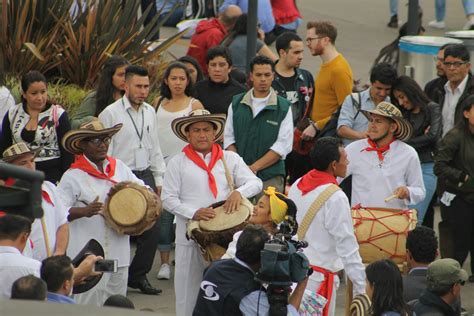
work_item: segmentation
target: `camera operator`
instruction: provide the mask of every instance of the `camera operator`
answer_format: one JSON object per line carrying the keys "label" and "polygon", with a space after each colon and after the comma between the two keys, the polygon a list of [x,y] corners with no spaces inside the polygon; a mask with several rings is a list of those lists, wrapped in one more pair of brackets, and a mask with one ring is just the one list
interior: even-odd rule
{"label": "camera operator", "polygon": [[[269,238],[269,234],[262,226],[250,224],[244,229],[237,242],[236,258],[230,260],[226,259],[213,262],[210,267],[206,270],[200,289],[193,315],[203,315],[207,316],[216,315],[269,315],[270,306],[263,286],[255,280],[255,273],[260,269],[260,254]],[[289,315],[298,315],[297,311],[302,299],[308,278],[299,282],[289,299],[288,310]]]}

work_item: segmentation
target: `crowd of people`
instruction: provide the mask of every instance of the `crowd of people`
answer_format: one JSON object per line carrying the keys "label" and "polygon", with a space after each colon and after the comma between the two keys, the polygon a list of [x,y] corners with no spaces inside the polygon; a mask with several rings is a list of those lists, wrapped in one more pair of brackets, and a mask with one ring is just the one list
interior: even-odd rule
{"label": "crowd of people", "polygon": [[[279,20],[280,29],[261,27],[266,35],[257,42],[257,54],[247,66],[241,59],[246,39],[244,6],[226,1],[219,16],[199,23],[186,56],[169,64],[162,78],[159,97],[148,105],[150,86],[148,69],[114,55],[105,63],[96,89],[88,94],[73,117],[48,98],[45,75],[33,70],[23,75],[21,103],[7,102],[1,124],[0,147],[2,162],[45,173],[42,189],[43,219],[30,219],[6,213],[0,217],[0,289],[1,298],[34,299],[76,304],[134,306],[126,298],[128,287],[153,296],[163,292],[151,284],[146,276],[152,269],[157,249],[161,255],[157,279],[170,279],[172,269],[171,250],[175,243],[174,289],[177,315],[268,314],[272,309],[271,296],[254,277],[263,264],[260,254],[283,221],[292,223],[294,237],[309,244],[302,252],[312,274],[299,280],[287,301],[288,314],[297,315],[307,294],[328,301],[319,307],[322,315],[334,315],[341,269],[353,284],[352,312],[364,315],[459,315],[461,285],[474,279],[461,268],[469,255],[474,253],[474,84],[470,70],[470,53],[464,44],[443,45],[438,53],[437,76],[423,88],[410,77],[400,76],[390,63],[376,63],[370,71],[370,85],[361,91],[355,89],[351,66],[336,47],[337,29],[331,22],[308,22],[305,40],[293,32],[282,32],[285,19]],[[351,208],[391,209],[401,216],[416,208],[418,226],[408,233],[406,245],[409,274],[402,277],[399,266],[389,259],[378,260],[365,267],[353,225]],[[111,190],[125,180],[146,188],[164,210],[152,226],[132,238],[110,226],[103,214]],[[214,204],[221,201],[226,214],[235,214],[249,200],[256,203],[245,227],[236,232],[222,259],[209,263],[202,255],[203,248],[189,233],[190,222],[210,222],[219,216]],[[312,56],[319,56],[322,63],[316,78],[301,66],[305,43]],[[439,243],[432,229],[434,205],[441,200],[440,250],[443,258],[436,260]],[[115,273],[92,272],[93,263],[104,258],[117,260]],[[104,249],[78,262],[70,259],[81,255],[92,238]],[[264,39],[270,32],[275,37],[276,55],[266,46]],[[74,287],[95,276],[96,282],[85,290],[74,292]],[[15,178],[2,179],[4,186],[15,185]],[[137,242],[134,256],[131,252],[130,240]],[[471,270],[474,274],[474,261],[471,256]]]}

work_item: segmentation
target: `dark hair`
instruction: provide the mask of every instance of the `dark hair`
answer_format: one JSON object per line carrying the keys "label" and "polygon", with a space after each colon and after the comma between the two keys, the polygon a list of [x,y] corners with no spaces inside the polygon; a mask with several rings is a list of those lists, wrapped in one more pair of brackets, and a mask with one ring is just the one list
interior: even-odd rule
{"label": "dark hair", "polygon": [[71,260],[68,256],[64,255],[58,255],[49,257],[43,260],[40,271],[41,278],[46,282],[48,291],[54,293],[58,291],[64,283],[66,281],[72,279],[74,270],[71,264]]}
{"label": "dark hair", "polygon": [[296,219],[297,207],[293,200],[290,199],[283,194],[279,192],[276,192],[277,197],[287,204],[288,210],[287,208],[287,213],[288,221],[292,227],[294,232],[295,232],[295,234],[298,229],[298,225]]}
{"label": "dark hair", "polygon": [[107,106],[115,101],[113,96],[116,89],[113,85],[113,80],[112,78],[118,68],[131,64],[126,59],[120,56],[116,56],[112,56],[104,63],[97,86],[96,95],[96,107],[95,116],[97,117]]}
{"label": "dark hair", "polygon": [[287,53],[289,51],[290,45],[292,41],[302,42],[302,40],[300,36],[293,32],[285,32],[283,33],[277,37],[275,44],[276,52],[277,50],[278,55],[280,55],[280,50],[284,49]]}
{"label": "dark hair", "polygon": [[422,110],[426,107],[430,101],[428,97],[415,80],[407,76],[402,75],[398,78],[392,87],[392,96],[391,98],[396,105],[400,107],[397,100],[394,96],[394,91],[399,91],[404,93],[409,101],[415,106],[419,106]]}
{"label": "dark hair", "polygon": [[190,56],[183,56],[177,60],[183,63],[187,63],[192,64],[195,69],[196,69],[197,75],[196,82],[198,82],[204,79],[204,77],[200,64],[198,63],[196,59]]}
{"label": "dark hair", "polygon": [[35,276],[30,274],[26,276],[21,277],[15,281],[12,285],[11,292],[11,299],[33,300],[46,301],[47,290],[46,283],[42,280]]}
{"label": "dark hair", "polygon": [[186,96],[192,96],[193,94],[193,84],[191,78],[191,76],[186,66],[186,65],[181,62],[172,62],[167,68],[164,73],[160,88],[160,96],[169,99],[173,98],[172,97],[171,91],[169,88],[164,79],[169,77],[173,69],[181,69],[185,72],[188,82],[184,92]]}
{"label": "dark hair", "polygon": [[384,259],[373,262],[366,267],[366,278],[373,288],[370,311],[371,315],[379,316],[388,311],[398,312],[402,315],[406,315],[408,312],[408,308],[403,299],[403,283],[401,274],[396,264],[391,259]]}
{"label": "dark hair", "polygon": [[139,66],[135,65],[131,65],[126,68],[125,76],[126,80],[130,79],[131,77],[135,75],[143,77],[149,76],[148,70],[146,68]]}
{"label": "dark hair", "polygon": [[452,44],[447,47],[446,48],[444,52],[444,59],[449,56],[456,58],[458,58],[466,62],[470,62],[470,54],[468,48],[463,44]]}
{"label": "dark hair", "polygon": [[[470,95],[461,103],[462,113],[463,113],[466,111],[470,111],[471,109],[474,105],[474,95]],[[462,119],[459,121],[458,125],[462,127],[467,128],[469,127],[469,122],[467,118],[462,115]]]}
{"label": "dark hair", "polygon": [[126,296],[120,295],[116,294],[118,295],[113,295],[107,298],[107,300],[105,301],[103,306],[107,306],[123,308],[131,309],[135,309],[134,303],[128,298]]}
{"label": "dark hair", "polygon": [[[28,72],[22,76],[21,81],[21,88],[23,93],[26,93],[30,85],[36,82],[42,82],[46,84],[47,86],[47,81],[45,77],[41,72],[34,70]],[[26,101],[22,95],[21,98],[22,102],[26,107]],[[47,107],[50,105],[49,100],[47,103]]]}
{"label": "dark hair", "polygon": [[269,58],[268,57],[259,55],[253,58],[250,63],[250,71],[253,72],[254,66],[257,65],[270,65],[273,72],[275,66],[274,62]]}
{"label": "dark hair", "polygon": [[269,233],[260,225],[256,225],[250,224],[245,227],[237,242],[236,249],[236,257],[249,265],[259,263],[260,261],[260,254],[263,249],[265,244],[269,239]]}
{"label": "dark hair", "polygon": [[423,263],[427,264],[433,262],[436,258],[437,251],[438,247],[438,241],[434,230],[430,228],[423,226],[417,226],[416,228],[408,232],[406,243],[406,249],[409,250],[411,255],[416,262]]}
{"label": "dark hair", "polygon": [[231,31],[225,37],[221,42],[221,45],[228,48],[238,35],[247,35],[247,14],[244,13],[238,17]]}
{"label": "dark hair", "polygon": [[22,216],[10,214],[6,214],[0,218],[0,240],[10,240],[14,241],[23,233],[31,233],[31,227],[32,221],[28,218]]}
{"label": "dark hair", "polygon": [[444,50],[449,46],[453,44],[451,43],[447,43],[443,45],[439,48],[439,51]]}
{"label": "dark hair", "polygon": [[332,137],[323,137],[316,140],[314,147],[310,153],[310,157],[311,163],[313,168],[320,171],[326,171],[331,163],[334,161],[340,161],[340,153],[339,149],[343,146],[342,140],[338,138]]}
{"label": "dark hair", "polygon": [[397,75],[397,71],[391,64],[384,62],[377,64],[372,67],[370,75],[370,82],[373,83],[378,80],[381,84],[393,86],[397,79],[398,73]]}
{"label": "dark hair", "polygon": [[231,65],[232,67],[232,59],[230,50],[227,47],[223,46],[214,46],[207,51],[206,58],[206,65],[208,65],[210,61],[217,57],[222,57],[226,60],[230,67]]}
{"label": "dark hair", "polygon": [[337,37],[337,30],[336,28],[331,22],[327,21],[311,21],[307,23],[307,30],[314,28],[315,28],[315,33],[319,36],[329,37],[331,43],[334,45]]}

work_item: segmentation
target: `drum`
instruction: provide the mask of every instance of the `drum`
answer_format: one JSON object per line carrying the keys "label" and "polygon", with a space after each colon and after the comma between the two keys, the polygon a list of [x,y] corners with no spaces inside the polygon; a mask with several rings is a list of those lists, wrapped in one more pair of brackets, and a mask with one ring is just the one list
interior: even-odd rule
{"label": "drum", "polygon": [[370,263],[378,260],[387,258],[391,259],[398,264],[402,264],[406,259],[406,239],[408,232],[416,227],[417,221],[416,210],[405,210],[382,208],[372,208],[354,207],[352,210],[352,217],[356,237],[358,241],[360,254],[364,263]]}
{"label": "drum", "polygon": [[104,210],[102,213],[106,221],[107,225],[119,233],[129,235],[139,235],[153,226],[161,213],[161,203],[156,194],[152,192],[146,187],[140,185],[129,181],[125,181],[117,184],[109,191]]}
{"label": "drum", "polygon": [[187,233],[188,237],[196,242],[200,247],[206,261],[212,261],[220,259],[225,253],[229,244],[233,239],[233,235],[244,228],[248,223],[253,207],[252,203],[244,197],[242,197],[239,210],[229,214],[226,213],[223,207],[224,201],[219,202],[212,205],[216,214],[214,218],[208,221],[194,221],[192,220],[188,222]]}

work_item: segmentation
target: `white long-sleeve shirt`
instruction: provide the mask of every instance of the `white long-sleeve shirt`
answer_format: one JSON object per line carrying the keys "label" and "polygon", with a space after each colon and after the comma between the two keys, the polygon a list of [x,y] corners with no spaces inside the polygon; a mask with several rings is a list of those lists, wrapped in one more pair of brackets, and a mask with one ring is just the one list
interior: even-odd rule
{"label": "white long-sleeve shirt", "polygon": [[[67,250],[68,255],[73,259],[90,239],[94,238],[103,246],[105,254],[105,259],[118,259],[118,267],[124,267],[129,266],[130,260],[130,253],[129,236],[118,233],[106,225],[103,215],[95,215],[91,217],[83,217],[75,220],[69,223],[70,233],[70,239]],[[108,193],[115,184],[110,181],[94,177],[79,169],[69,169],[64,173],[58,186],[62,193],[63,200],[68,210],[72,207],[84,207],[93,201],[98,196],[98,202],[105,203]],[[117,182],[128,181],[132,181],[141,185],[145,185],[142,180],[138,179],[126,165],[121,161],[117,159],[115,173],[112,179]],[[107,170],[108,161],[105,160],[103,169]],[[90,163],[95,167],[94,163]]]}
{"label": "white long-sleeve shirt", "polygon": [[[304,254],[307,256],[311,264],[325,269],[335,273],[343,268],[353,283],[354,287],[353,291],[355,295],[365,293],[365,268],[359,253],[359,246],[355,237],[351,214],[350,206],[347,197],[343,191],[339,190],[332,195],[321,208],[311,223],[306,233],[304,240],[308,242],[308,247],[303,249]],[[317,198],[330,184],[322,185],[304,195],[298,188],[299,178],[291,187],[289,191],[288,197],[294,201],[298,210],[296,217],[298,224],[301,225],[303,219],[311,205]],[[323,274],[315,272],[309,277],[320,283],[324,279]]]}
{"label": "white long-sleeve shirt", "polygon": [[[165,165],[160,146],[158,135],[155,110],[145,102],[139,107],[138,111],[134,110],[126,96],[125,96],[106,107],[99,116],[99,119],[107,129],[119,123],[124,124],[119,132],[113,136],[109,147],[108,154],[123,161],[130,169],[141,171],[150,167],[154,177],[157,186],[161,186],[165,169]],[[145,149],[146,161],[143,166],[137,157],[141,147]],[[142,135],[141,142],[139,135]]]}
{"label": "white long-sleeve shirt", "polygon": [[[353,142],[346,147],[349,163],[347,176],[352,175],[352,197],[351,206],[359,204],[364,207],[376,207],[402,209],[407,209],[409,205],[413,205],[422,201],[425,197],[425,190],[420,161],[416,152],[412,147],[398,140],[391,143],[389,150],[385,152],[383,162],[381,163],[376,152],[363,150],[370,146],[367,139],[364,139]],[[393,199],[386,203],[384,199],[393,195],[395,189],[401,186],[405,186],[409,189],[410,196],[410,200]]]}
{"label": "white long-sleeve shirt", "polygon": [[[176,244],[191,245],[195,243],[186,239],[186,222],[193,217],[195,213],[199,208],[208,207],[213,203],[227,199],[231,192],[225,174],[225,170],[222,160],[218,161],[212,170],[215,179],[218,192],[216,197],[213,196],[208,184],[208,176],[206,171],[199,167],[182,152],[170,159],[168,164],[164,179],[161,196],[163,204],[163,208],[176,215]],[[236,190],[240,192],[242,196],[249,198],[259,193],[262,189],[262,181],[254,175],[239,155],[233,152],[228,151],[224,151],[224,158],[231,174]],[[199,153],[208,166],[211,159],[210,153],[204,157]]]}
{"label": "white long-sleeve shirt", "polygon": [[[283,160],[292,151],[293,139],[293,128],[294,130],[292,112],[290,109],[281,123],[277,138],[270,149],[279,155]],[[228,108],[228,113],[224,131],[224,149],[235,143],[234,127],[233,122],[233,115],[232,104]],[[252,91],[248,92],[251,93],[251,99],[252,105],[251,105],[253,117],[254,118],[265,108],[272,93],[276,93],[272,90],[266,98],[255,98]]]}

